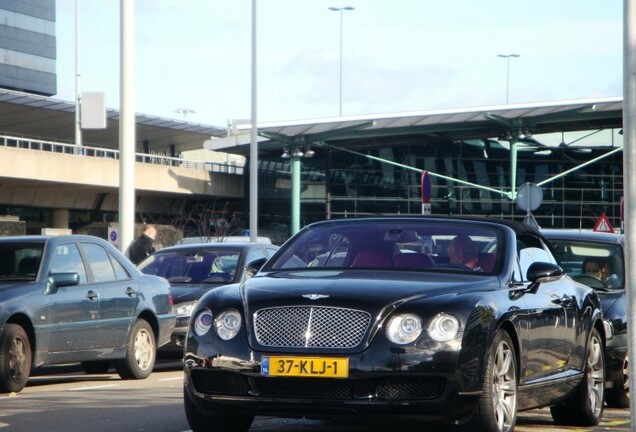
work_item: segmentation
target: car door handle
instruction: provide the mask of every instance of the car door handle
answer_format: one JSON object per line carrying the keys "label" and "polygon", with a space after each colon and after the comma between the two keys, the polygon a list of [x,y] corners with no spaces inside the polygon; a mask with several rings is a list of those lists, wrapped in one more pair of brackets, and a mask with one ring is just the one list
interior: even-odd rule
{"label": "car door handle", "polygon": [[552,303],[566,307],[572,304],[573,300],[574,300],[572,296],[569,296],[565,294],[561,297],[559,297],[555,295],[552,296]]}
{"label": "car door handle", "polygon": [[128,295],[130,297],[134,296],[136,293],[136,291],[131,287],[127,287],[125,291],[126,295]]}
{"label": "car door handle", "polygon": [[90,300],[94,300],[98,298],[99,297],[98,293],[92,290],[89,290],[86,294],[86,298]]}

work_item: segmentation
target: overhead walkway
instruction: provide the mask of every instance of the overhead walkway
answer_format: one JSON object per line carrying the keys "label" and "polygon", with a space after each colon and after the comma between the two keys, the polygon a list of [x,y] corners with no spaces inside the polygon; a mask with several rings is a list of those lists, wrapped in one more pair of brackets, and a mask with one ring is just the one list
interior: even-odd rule
{"label": "overhead walkway", "polygon": [[[0,139],[0,159],[3,165],[0,186],[0,202],[8,206],[23,206],[70,210],[117,211],[119,198],[119,154],[117,150],[92,147],[78,147],[74,145],[56,142],[35,140],[3,135]],[[157,154],[136,153],[135,174],[136,212],[162,213],[167,211],[167,202],[177,206],[185,199],[217,197],[240,200],[243,196],[243,166],[190,160]]]}

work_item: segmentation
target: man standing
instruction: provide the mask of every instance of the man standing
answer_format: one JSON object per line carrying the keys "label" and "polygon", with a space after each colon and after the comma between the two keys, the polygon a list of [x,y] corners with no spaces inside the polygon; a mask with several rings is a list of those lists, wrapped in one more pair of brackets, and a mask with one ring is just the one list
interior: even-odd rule
{"label": "man standing", "polygon": [[155,249],[153,244],[157,234],[155,226],[150,224],[144,226],[142,233],[136,240],[132,242],[128,250],[128,258],[136,265],[155,252]]}

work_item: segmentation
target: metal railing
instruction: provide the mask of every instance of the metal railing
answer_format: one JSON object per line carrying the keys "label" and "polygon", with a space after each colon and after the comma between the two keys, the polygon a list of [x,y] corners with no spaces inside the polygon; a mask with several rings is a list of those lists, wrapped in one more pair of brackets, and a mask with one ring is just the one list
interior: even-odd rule
{"label": "metal railing", "polygon": [[[74,144],[40,140],[4,135],[0,135],[0,146],[24,149],[91,157],[108,158],[119,160],[119,150],[87,146],[78,146]],[[151,154],[143,153],[135,153],[135,158],[136,162],[150,164],[171,166],[210,171],[215,172],[242,175],[245,167],[241,164],[214,162],[207,161],[186,159],[178,157],[174,157],[156,152]]]}

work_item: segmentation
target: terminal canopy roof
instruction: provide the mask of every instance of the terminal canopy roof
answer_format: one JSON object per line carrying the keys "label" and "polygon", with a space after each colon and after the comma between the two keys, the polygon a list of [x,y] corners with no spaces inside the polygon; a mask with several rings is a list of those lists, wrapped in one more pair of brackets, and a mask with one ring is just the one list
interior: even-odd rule
{"label": "terminal canopy roof", "polygon": [[[357,150],[385,146],[388,142],[399,145],[401,141],[407,144],[409,135],[419,135],[427,137],[429,141],[469,140],[480,139],[521,140],[526,136],[557,132],[596,130],[622,127],[623,97],[609,98],[469,108],[346,117],[266,123],[258,124],[259,142],[259,153],[281,152],[283,148],[337,141],[338,146]],[[209,149],[249,156],[251,124],[237,126],[235,134],[224,138],[207,140],[204,146]]]}
{"label": "terminal canopy roof", "polygon": [[[75,104],[46,97],[8,90],[0,89],[0,133],[50,141],[75,142]],[[204,141],[212,137],[226,136],[226,129],[182,121],[139,114],[136,114],[136,151],[142,151],[146,145],[149,150],[165,149],[174,144],[176,152],[200,149]],[[83,129],[83,145],[104,148],[119,148],[119,110],[106,109],[107,129]]]}

